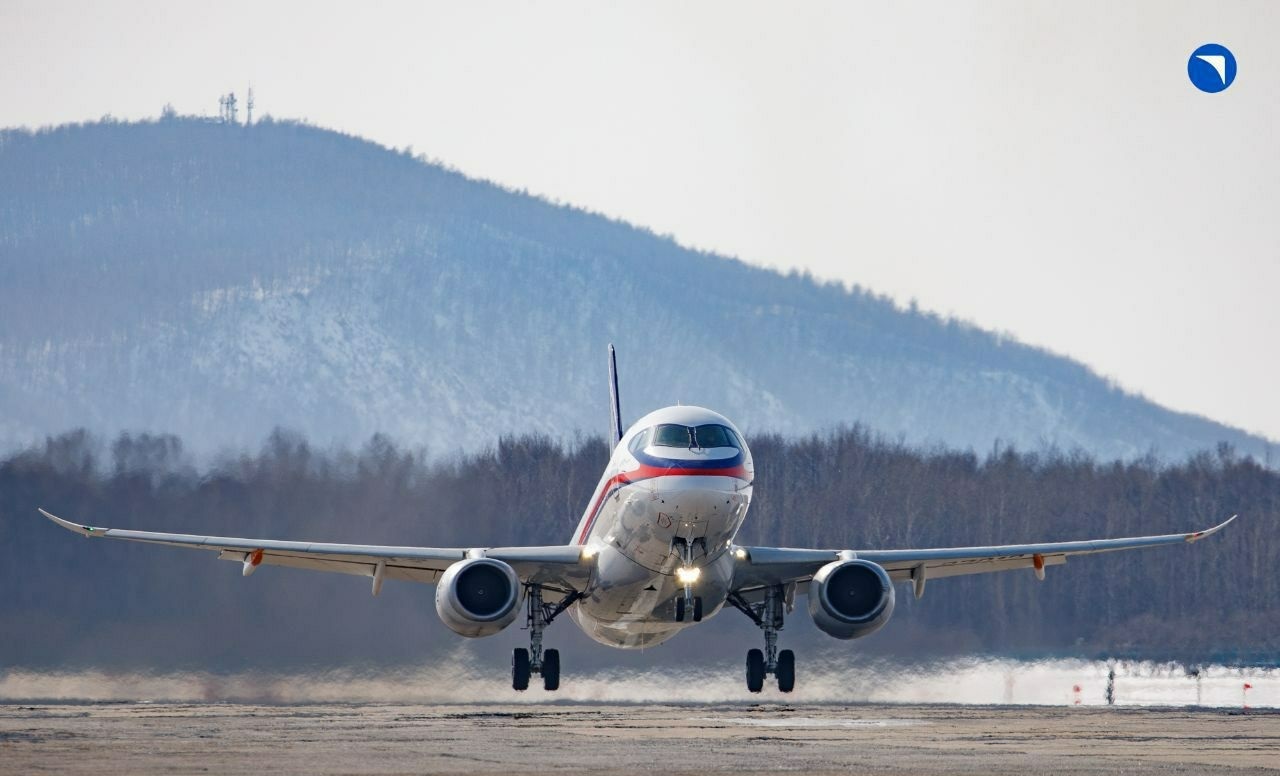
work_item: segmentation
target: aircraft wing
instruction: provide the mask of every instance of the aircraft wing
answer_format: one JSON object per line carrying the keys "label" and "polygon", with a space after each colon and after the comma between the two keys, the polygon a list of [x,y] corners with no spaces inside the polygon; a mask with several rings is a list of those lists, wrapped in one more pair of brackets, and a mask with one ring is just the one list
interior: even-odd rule
{"label": "aircraft wing", "polygon": [[1237,517],[1233,516],[1220,524],[1207,530],[1187,533],[1085,541],[995,546],[893,550],[831,550],[753,547],[741,548],[734,581],[735,591],[746,592],[774,585],[806,582],[824,565],[836,560],[857,558],[880,564],[895,581],[911,580],[915,583],[917,597],[922,594],[926,579],[1018,569],[1032,569],[1042,578],[1044,567],[1063,564],[1072,556],[1194,542],[1220,531]]}
{"label": "aircraft wing", "polygon": [[490,557],[509,563],[523,582],[562,588],[567,591],[584,589],[591,566],[582,556],[582,547],[572,545],[537,547],[504,547],[474,549],[338,544],[191,535],[95,527],[73,523],[39,508],[40,513],[60,526],[83,536],[109,538],[218,552],[218,559],[241,562],[246,576],[262,564],[340,573],[375,578],[375,594],[384,578],[433,584],[451,564],[469,557]]}

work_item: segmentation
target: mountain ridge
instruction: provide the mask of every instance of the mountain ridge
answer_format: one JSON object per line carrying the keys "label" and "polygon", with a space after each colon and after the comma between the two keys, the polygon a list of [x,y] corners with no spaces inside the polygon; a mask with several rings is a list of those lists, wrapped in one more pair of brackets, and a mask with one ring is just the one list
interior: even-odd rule
{"label": "mountain ridge", "polygon": [[298,122],[265,121],[246,128],[190,118],[148,122],[104,122],[0,133],[0,409],[0,444],[16,445],[78,425],[106,435],[124,430],[173,432],[213,449],[256,445],[274,425],[293,427],[318,441],[355,442],[379,431],[438,452],[475,449],[506,432],[537,431],[561,437],[606,427],[605,342],[619,345],[625,416],[677,401],[715,406],[747,429],[804,433],[853,422],[916,443],[987,449],[998,443],[1083,449],[1105,457],[1180,456],[1224,442],[1261,459],[1270,453],[1267,439],[1196,416],[1167,410],[1119,388],[1078,362],[933,314],[903,308],[862,288],[776,272],[680,244],[644,228],[505,188],[367,141]]}

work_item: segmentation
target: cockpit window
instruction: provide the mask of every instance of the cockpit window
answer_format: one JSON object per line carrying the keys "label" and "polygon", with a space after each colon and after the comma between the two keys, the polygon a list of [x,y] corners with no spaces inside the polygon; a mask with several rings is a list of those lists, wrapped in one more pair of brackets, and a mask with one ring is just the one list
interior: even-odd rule
{"label": "cockpit window", "polygon": [[737,448],[738,444],[732,431],[725,426],[714,424],[697,426],[694,430],[695,447],[706,448]]}
{"label": "cockpit window", "polygon": [[652,429],[646,429],[635,436],[630,443],[628,449],[634,454],[642,450],[647,446],[649,437]]}
{"label": "cockpit window", "polygon": [[701,448],[740,448],[740,443],[732,430],[724,426],[716,424],[701,425],[693,428],[676,424],[665,424],[655,427],[652,444],[662,447]]}
{"label": "cockpit window", "polygon": [[688,448],[693,446],[693,442],[690,428],[682,425],[672,424],[663,424],[656,427],[652,444],[655,446]]}

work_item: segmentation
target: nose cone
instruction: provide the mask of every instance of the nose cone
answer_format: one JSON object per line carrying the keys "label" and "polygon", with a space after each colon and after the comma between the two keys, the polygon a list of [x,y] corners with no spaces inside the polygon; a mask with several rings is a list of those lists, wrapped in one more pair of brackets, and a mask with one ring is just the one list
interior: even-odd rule
{"label": "nose cone", "polygon": [[682,538],[688,541],[701,539],[709,555],[727,544],[740,526],[749,501],[749,494],[739,488],[740,481],[727,477],[664,477],[664,488],[660,491],[658,525],[667,528],[673,538]]}
{"label": "nose cone", "polygon": [[667,478],[661,493],[661,498],[667,511],[687,519],[710,519],[733,512],[739,499],[735,482],[730,478],[691,477],[685,478],[674,478]]}

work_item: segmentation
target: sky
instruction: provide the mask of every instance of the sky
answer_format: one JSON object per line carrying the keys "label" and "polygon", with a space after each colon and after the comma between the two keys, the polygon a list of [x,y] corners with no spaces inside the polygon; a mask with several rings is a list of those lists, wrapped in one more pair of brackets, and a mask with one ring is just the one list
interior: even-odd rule
{"label": "sky", "polygon": [[[181,113],[217,115],[219,94],[254,87],[258,114],[307,120],[440,160],[468,174],[643,225],[686,244],[781,270],[800,269],[975,323],[1084,362],[1119,384],[1174,409],[1193,412],[1280,439],[1280,359],[1274,341],[1280,323],[1280,143],[1280,4],[1268,2],[622,3],[49,2],[0,0],[0,126],[41,126],[113,116],[124,119],[155,117],[167,102]],[[1217,95],[1198,92],[1186,76],[1190,52],[1208,41],[1226,45],[1238,59],[1236,82]]]}

